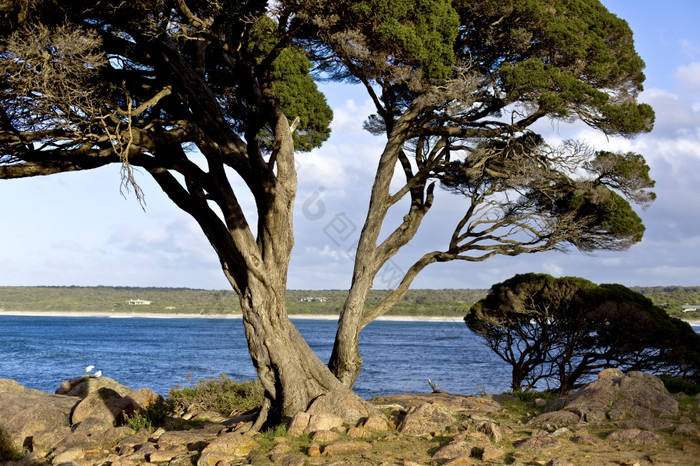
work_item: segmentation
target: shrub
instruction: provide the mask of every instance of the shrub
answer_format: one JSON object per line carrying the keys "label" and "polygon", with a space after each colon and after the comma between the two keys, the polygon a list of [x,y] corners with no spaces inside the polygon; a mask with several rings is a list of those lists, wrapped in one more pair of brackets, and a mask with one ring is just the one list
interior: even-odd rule
{"label": "shrub", "polygon": [[18,461],[24,456],[24,452],[15,447],[11,440],[9,433],[4,429],[0,426],[0,461],[4,462],[7,461]]}
{"label": "shrub", "polygon": [[173,411],[178,413],[196,411],[214,411],[228,417],[248,412],[258,408],[262,405],[264,391],[261,383],[257,380],[253,381],[236,382],[223,375],[217,379],[201,380],[194,387],[178,388],[171,389],[168,396],[168,401]]}
{"label": "shrub", "polygon": [[700,379],[700,338],[687,323],[672,317],[644,296],[618,284],[597,285],[578,277],[555,278],[544,274],[522,274],[491,287],[488,296],[473,305],[465,319],[468,327],[485,340],[488,346],[512,368],[511,389],[531,388],[543,383],[562,392],[572,389],[604,368],[617,367],[626,372],[633,370],[661,374],[665,373],[696,382]]}

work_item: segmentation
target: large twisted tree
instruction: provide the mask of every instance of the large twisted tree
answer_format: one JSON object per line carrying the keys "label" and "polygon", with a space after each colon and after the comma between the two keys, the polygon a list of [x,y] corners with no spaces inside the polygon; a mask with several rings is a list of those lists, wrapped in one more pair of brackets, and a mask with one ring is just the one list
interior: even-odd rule
{"label": "large twisted tree", "polygon": [[[644,227],[628,202],[644,205],[653,199],[647,165],[641,155],[598,152],[577,141],[553,147],[531,128],[540,119],[580,120],[609,135],[631,136],[652,129],[653,110],[635,101],[644,78],[628,26],[593,0],[503,0],[459,1],[437,0],[281,1],[173,0],[96,1],[10,0],[0,6],[0,178],[10,179],[122,164],[124,182],[139,193],[131,169],[138,166],[151,175],[173,202],[197,221],[221,260],[223,272],[239,295],[250,352],[275,417],[287,417],[304,410],[320,396],[347,392],[360,372],[359,331],[401,298],[417,274],[430,263],[454,260],[482,261],[496,254],[512,255],[573,247],[583,250],[623,249],[640,240]],[[296,192],[295,153],[319,146],[328,136],[331,113],[313,78],[348,81],[364,87],[377,108],[365,128],[387,139],[378,164],[348,297],[340,317],[334,350],[328,367],[316,357],[289,320],[284,305],[288,264],[293,244],[292,210]],[[465,209],[449,235],[435,238],[437,249],[419,257],[393,292],[375,308],[365,308],[365,300],[379,269],[415,236],[433,202],[436,182],[455,194]],[[384,224],[392,206],[407,210],[402,223],[394,229]],[[238,199],[251,195],[257,207],[257,218],[245,218]],[[402,187],[389,189],[396,166],[404,175]],[[232,177],[242,178],[247,189],[233,191]]]}

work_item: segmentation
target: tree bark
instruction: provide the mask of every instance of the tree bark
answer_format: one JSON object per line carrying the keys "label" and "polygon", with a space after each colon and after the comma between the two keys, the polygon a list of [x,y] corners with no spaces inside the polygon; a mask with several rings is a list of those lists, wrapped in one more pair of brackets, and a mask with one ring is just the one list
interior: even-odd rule
{"label": "tree bark", "polygon": [[251,357],[259,377],[266,391],[266,396],[271,404],[268,422],[274,423],[291,418],[296,413],[306,411],[311,403],[321,395],[340,390],[347,390],[334,376],[308,345],[288,317],[285,305],[285,292],[283,288],[270,287],[252,277],[247,287],[239,291],[245,332]]}

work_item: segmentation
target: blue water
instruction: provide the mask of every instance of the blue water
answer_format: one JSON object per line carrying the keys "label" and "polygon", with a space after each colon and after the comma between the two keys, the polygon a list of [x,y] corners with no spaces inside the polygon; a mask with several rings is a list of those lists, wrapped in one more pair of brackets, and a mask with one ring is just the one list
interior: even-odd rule
{"label": "blue water", "polygon": [[[12,378],[27,387],[53,392],[62,381],[82,375],[85,366],[94,365],[95,369],[133,389],[146,387],[166,396],[171,387],[194,385],[198,380],[226,375],[237,381],[253,379],[256,375],[248,353],[241,320],[218,318],[133,318],[0,316],[0,378]],[[355,385],[355,391],[364,398],[385,394],[429,392],[428,378],[437,383],[440,389],[455,393],[474,394],[482,391],[499,393],[509,389],[510,369],[460,322],[417,322],[375,321],[360,333],[360,348],[364,361],[363,369]],[[329,359],[336,328],[336,321],[295,319],[295,323],[312,348],[324,362]]]}

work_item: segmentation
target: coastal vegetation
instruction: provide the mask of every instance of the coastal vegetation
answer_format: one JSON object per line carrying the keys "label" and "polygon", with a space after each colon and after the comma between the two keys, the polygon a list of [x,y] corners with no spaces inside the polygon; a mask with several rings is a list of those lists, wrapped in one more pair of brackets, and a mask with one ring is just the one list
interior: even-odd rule
{"label": "coastal vegetation", "polygon": [[489,348],[512,367],[512,390],[531,389],[540,384],[546,384],[547,388],[564,393],[579,386],[582,379],[587,380],[604,368],[615,367],[625,371],[644,371],[698,382],[700,375],[700,337],[689,324],[669,315],[646,297],[621,285],[598,285],[578,277],[555,278],[548,274],[519,274],[491,287],[487,296],[474,305],[465,319],[467,326],[484,340]]}
{"label": "coastal vegetation", "polygon": [[[223,315],[241,314],[238,298],[233,290],[210,290],[183,288],[96,286],[98,287],[59,286],[23,287],[15,286],[0,286],[0,310],[22,312],[133,313]],[[487,295],[487,289],[411,289],[385,315],[392,316],[414,316],[463,318],[469,311],[472,305]],[[338,315],[348,294],[348,290],[287,290],[287,308],[290,315]],[[677,286],[660,286],[656,287],[631,287],[630,289],[647,297],[656,305],[663,308],[670,316],[693,320],[700,319],[700,312],[681,313],[681,305],[700,303],[700,286],[689,287]],[[368,306],[378,303],[388,294],[390,290],[370,290],[367,301]],[[132,298],[150,301],[149,305],[137,306],[127,304]],[[304,300],[306,298],[326,298],[322,301]]]}

